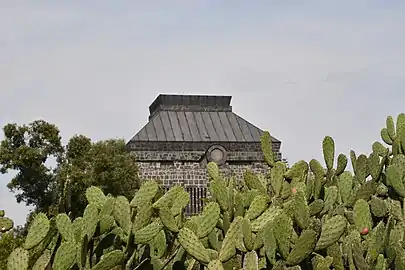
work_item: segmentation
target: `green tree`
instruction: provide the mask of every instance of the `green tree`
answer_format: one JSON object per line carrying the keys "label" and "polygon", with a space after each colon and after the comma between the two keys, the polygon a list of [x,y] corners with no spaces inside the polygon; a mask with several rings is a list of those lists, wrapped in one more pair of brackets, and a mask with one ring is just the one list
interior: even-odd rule
{"label": "green tree", "polygon": [[50,159],[56,159],[57,164],[62,163],[64,149],[63,148],[59,131],[56,126],[41,120],[25,125],[19,126],[13,123],[5,125],[3,129],[4,133],[4,138],[0,144],[0,173],[6,173],[13,169],[17,174],[8,184],[8,188],[13,192],[18,193],[15,195],[17,202],[24,202],[28,205],[33,205],[39,209],[46,209],[54,202],[55,181],[55,170],[48,165]]}
{"label": "green tree", "polygon": [[68,208],[73,209],[72,216],[75,217],[83,212],[87,203],[84,192],[89,186],[99,186],[104,192],[115,196],[122,195],[131,199],[135,192],[139,188],[138,171],[134,156],[130,154],[126,151],[124,140],[107,140],[93,143],[86,137],[79,135],[71,138],[67,146],[65,162],[61,165],[58,175],[60,182],[59,186],[65,186],[67,179],[69,196],[63,196],[63,198],[69,197]]}
{"label": "green tree", "polygon": [[0,144],[0,172],[4,174],[13,171],[17,172],[16,176],[8,183],[8,187],[15,195],[17,202],[24,202],[28,205],[34,206],[36,211],[46,212],[63,211],[68,209],[56,209],[62,205],[66,205],[63,200],[65,194],[61,193],[66,183],[69,183],[69,190],[71,201],[69,207],[72,211],[72,216],[81,215],[85,205],[84,193],[87,187],[93,185],[98,186],[105,192],[114,195],[123,195],[130,198],[139,185],[137,168],[134,157],[126,151],[124,140],[116,139],[94,142],[82,135],[73,136],[68,142],[66,146],[63,146],[59,130],[56,126],[41,120],[37,120],[27,125],[8,124],[4,126],[4,138]]}

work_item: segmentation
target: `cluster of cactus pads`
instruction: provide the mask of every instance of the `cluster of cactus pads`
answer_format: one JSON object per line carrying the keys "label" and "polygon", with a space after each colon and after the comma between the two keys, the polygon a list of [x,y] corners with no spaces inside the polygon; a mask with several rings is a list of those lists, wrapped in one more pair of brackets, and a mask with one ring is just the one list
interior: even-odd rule
{"label": "cluster of cactus pads", "polygon": [[[224,178],[215,163],[208,163],[209,186],[209,198],[201,214],[187,218],[183,211],[189,202],[189,195],[181,186],[173,186],[166,194],[154,180],[145,181],[131,202],[122,196],[114,197],[104,194],[98,187],[91,187],[86,192],[88,203],[83,216],[72,220],[65,212],[49,219],[45,214],[37,214],[29,229],[24,245],[14,250],[8,260],[8,270],[41,269],[65,270],[70,269],[104,270],[115,269],[248,269],[314,269],[318,270],[335,269],[366,270],[405,269],[405,182],[405,114],[399,114],[395,125],[392,117],[387,118],[386,127],[382,129],[381,136],[387,146],[375,141],[370,155],[357,155],[351,150],[350,156],[353,172],[347,170],[348,158],[342,154],[335,156],[335,146],[332,137],[325,137],[323,144],[324,167],[315,158],[309,162],[299,161],[290,167],[283,162],[274,159],[269,132],[262,135],[262,150],[269,169],[267,175],[260,175],[247,170],[243,179]],[[0,224],[10,226],[9,221],[2,219]]]}
{"label": "cluster of cactus pads", "polygon": [[14,225],[14,224],[13,220],[7,217],[5,217],[5,212],[4,210],[0,210],[0,234],[8,232],[13,229]]}

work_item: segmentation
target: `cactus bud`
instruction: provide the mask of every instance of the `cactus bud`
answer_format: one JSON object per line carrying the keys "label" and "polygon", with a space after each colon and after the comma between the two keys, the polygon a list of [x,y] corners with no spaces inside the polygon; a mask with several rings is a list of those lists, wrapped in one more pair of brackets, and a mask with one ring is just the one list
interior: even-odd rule
{"label": "cactus bud", "polygon": [[362,234],[360,235],[367,235],[369,233],[369,229],[366,227],[362,229],[360,233]]}

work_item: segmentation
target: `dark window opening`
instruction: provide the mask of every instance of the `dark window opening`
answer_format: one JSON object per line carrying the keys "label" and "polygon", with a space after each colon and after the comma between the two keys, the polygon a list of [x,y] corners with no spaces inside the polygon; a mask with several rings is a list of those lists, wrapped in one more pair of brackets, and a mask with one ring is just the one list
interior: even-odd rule
{"label": "dark window opening", "polygon": [[237,165],[241,166],[243,165],[247,165],[249,166],[253,164],[253,161],[249,161],[235,160],[231,160],[227,162],[229,163],[227,164],[232,165]]}
{"label": "dark window opening", "polygon": [[174,161],[160,161],[160,164],[164,166],[173,166],[174,165]]}

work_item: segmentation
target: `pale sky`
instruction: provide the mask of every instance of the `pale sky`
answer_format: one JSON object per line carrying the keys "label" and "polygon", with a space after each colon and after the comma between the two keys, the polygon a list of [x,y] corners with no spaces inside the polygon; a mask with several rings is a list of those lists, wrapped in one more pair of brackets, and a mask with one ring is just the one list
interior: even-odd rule
{"label": "pale sky", "polygon": [[[0,5],[0,127],[10,122],[22,124],[41,118],[58,126],[65,141],[74,134],[81,133],[96,140],[120,137],[129,140],[147,121],[149,104],[161,93],[233,95],[232,105],[236,113],[281,140],[283,156],[291,162],[316,158],[322,161],[321,143],[326,134],[336,139],[337,151],[347,154],[351,148],[360,153],[368,153],[373,142],[380,139],[379,134],[387,116],[404,112],[405,90],[405,2],[396,0],[284,1],[259,0],[241,1],[196,0],[190,1],[52,1],[4,0]],[[0,206],[18,224],[24,224],[27,208],[22,204],[18,205],[6,186],[12,175],[0,175]]]}

